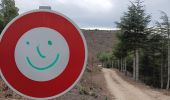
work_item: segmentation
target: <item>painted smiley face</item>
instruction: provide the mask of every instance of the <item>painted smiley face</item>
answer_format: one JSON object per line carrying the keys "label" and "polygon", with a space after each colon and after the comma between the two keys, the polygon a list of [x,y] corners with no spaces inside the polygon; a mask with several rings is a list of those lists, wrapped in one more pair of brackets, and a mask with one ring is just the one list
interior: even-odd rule
{"label": "painted smiley face", "polygon": [[15,61],[18,68],[20,72],[26,76],[28,78],[32,80],[39,81],[48,81],[55,78],[63,72],[67,65],[69,60],[69,48],[67,43],[63,36],[58,32],[52,29],[43,27],[38,27],[40,28],[35,28],[28,31],[18,40],[15,50]]}
{"label": "painted smiley face", "polygon": [[[52,61],[53,62],[48,65],[44,67],[38,67],[32,63],[32,62],[28,56],[26,58],[27,63],[33,68],[37,70],[44,70],[48,69],[52,67],[56,64],[59,59],[60,54],[58,53],[56,54],[56,58]],[[46,57],[41,51],[40,49],[40,45],[36,46],[36,51],[39,56],[43,59],[47,58]],[[50,46],[52,46],[52,42],[50,39],[48,42],[49,47]],[[25,43],[28,45],[30,45],[30,42],[28,41]]]}

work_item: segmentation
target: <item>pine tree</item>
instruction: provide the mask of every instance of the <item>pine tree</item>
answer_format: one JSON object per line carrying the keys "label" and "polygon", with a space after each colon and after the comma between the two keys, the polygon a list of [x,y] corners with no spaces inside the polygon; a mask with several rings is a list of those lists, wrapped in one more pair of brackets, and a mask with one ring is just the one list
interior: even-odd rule
{"label": "pine tree", "polygon": [[121,19],[120,23],[117,23],[118,27],[122,30],[124,34],[123,33],[125,39],[124,43],[126,43],[126,48],[127,48],[129,52],[133,52],[134,56],[133,67],[133,76],[135,80],[138,80],[139,78],[139,56],[140,48],[142,48],[145,40],[147,36],[146,32],[145,34],[145,29],[146,29],[150,21],[151,16],[146,14],[145,11],[143,3],[141,0],[136,0],[136,2],[131,2],[131,4],[128,8],[128,11],[124,13],[123,17],[121,17]]}
{"label": "pine tree", "polygon": [[1,5],[0,14],[0,22],[1,28],[0,26],[1,32],[2,30],[12,19],[18,15],[18,13],[19,9],[15,6],[15,1],[13,0],[1,0],[1,2],[0,7]]}
{"label": "pine tree", "polygon": [[165,12],[161,11],[162,16],[161,17],[161,18],[163,21],[161,24],[164,29],[165,31],[166,29],[166,33],[168,40],[168,50],[167,48],[168,52],[168,65],[167,63],[168,66],[168,70],[167,68],[168,72],[168,76],[167,74],[168,78],[167,81],[167,85],[166,89],[169,89],[170,87],[170,21],[167,14]]}
{"label": "pine tree", "polygon": [[164,54],[165,43],[165,39],[164,35],[163,28],[160,22],[156,21],[158,22],[155,23],[157,27],[156,28],[156,32],[161,35],[162,39],[161,40],[161,61],[160,74],[160,85],[161,89],[163,89],[164,83],[163,74],[164,60],[165,59]]}

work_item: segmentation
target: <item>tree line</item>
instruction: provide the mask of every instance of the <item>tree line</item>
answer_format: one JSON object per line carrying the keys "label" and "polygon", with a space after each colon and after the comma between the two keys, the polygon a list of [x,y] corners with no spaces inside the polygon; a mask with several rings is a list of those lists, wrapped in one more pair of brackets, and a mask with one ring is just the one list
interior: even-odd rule
{"label": "tree line", "polygon": [[1,0],[0,5],[0,33],[1,33],[5,26],[14,18],[18,15],[19,15],[18,11],[20,10],[15,6],[15,1],[13,0]]}
{"label": "tree line", "polygon": [[170,89],[170,35],[170,21],[168,16],[165,12],[161,11],[160,12],[161,16],[160,17],[160,22],[156,21],[154,25],[149,25],[151,21],[151,14],[147,14],[145,10],[145,7],[142,0],[137,0],[134,2],[130,2],[130,4],[128,7],[128,11],[123,13],[125,14],[120,18],[120,22],[116,22],[117,26],[117,27],[121,30],[117,31],[117,38],[119,39],[119,43],[113,48],[112,56],[110,57],[111,56],[98,57],[100,61],[104,62],[108,64],[107,62],[110,61],[109,64],[113,66],[123,72],[127,75],[127,73],[132,76],[134,80],[138,81],[139,80],[143,82],[148,85],[158,88],[162,88]]}

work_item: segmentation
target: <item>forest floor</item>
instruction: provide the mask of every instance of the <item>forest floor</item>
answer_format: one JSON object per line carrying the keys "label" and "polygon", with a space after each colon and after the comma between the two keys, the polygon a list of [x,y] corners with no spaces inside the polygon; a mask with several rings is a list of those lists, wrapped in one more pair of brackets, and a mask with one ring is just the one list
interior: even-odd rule
{"label": "forest floor", "polygon": [[103,68],[102,70],[104,74],[105,79],[107,84],[107,87],[110,92],[115,98],[112,100],[170,100],[170,91],[166,91],[157,89],[153,89],[148,86],[144,85],[143,83],[134,81],[128,77],[124,75],[122,75],[124,74],[115,69],[109,69]]}

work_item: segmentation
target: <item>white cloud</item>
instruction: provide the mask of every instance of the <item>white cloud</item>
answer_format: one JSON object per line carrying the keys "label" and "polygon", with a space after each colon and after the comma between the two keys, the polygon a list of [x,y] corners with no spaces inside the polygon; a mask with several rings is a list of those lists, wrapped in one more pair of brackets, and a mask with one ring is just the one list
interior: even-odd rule
{"label": "white cloud", "polygon": [[14,0],[16,1],[16,5],[20,8],[20,13],[25,12],[27,10],[34,9],[38,9],[38,7],[42,5],[46,5],[50,6],[55,9],[65,8],[70,7],[78,8],[90,11],[96,12],[101,11],[99,12],[104,11],[108,11],[112,9],[113,5],[112,0]]}
{"label": "white cloud", "polygon": [[[19,13],[21,13],[35,9],[38,9],[40,5],[41,6],[51,6],[53,11],[54,10],[64,14],[73,20],[78,26],[83,27],[110,27],[108,28],[115,27],[114,21],[119,21],[120,17],[122,16],[124,11],[127,11],[127,8],[130,3],[129,0],[15,0],[16,2],[16,6],[20,9]],[[153,14],[153,19],[158,21],[159,15],[160,17],[159,10],[162,10],[168,13],[170,17],[170,5],[169,7],[170,1],[168,0],[145,0],[145,4],[146,6],[147,12]],[[131,0],[133,1],[135,0]]]}
{"label": "white cloud", "polygon": [[71,1],[74,5],[79,7],[83,9],[87,9],[86,10],[95,12],[96,11],[101,11],[99,12],[103,11],[107,11],[106,12],[112,9],[113,5],[112,1],[110,0],[73,0],[73,2]]}

